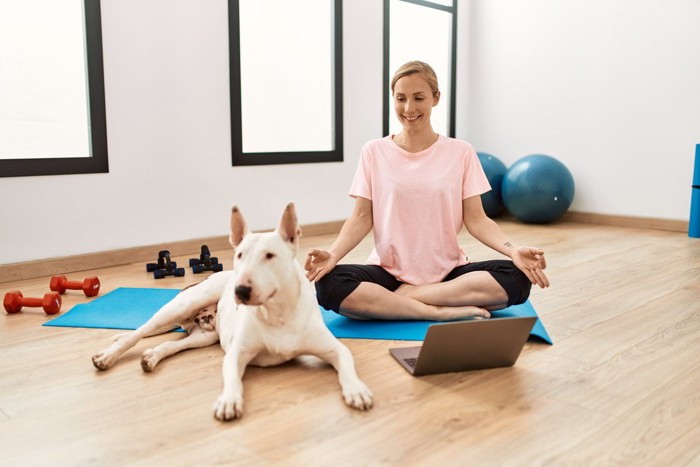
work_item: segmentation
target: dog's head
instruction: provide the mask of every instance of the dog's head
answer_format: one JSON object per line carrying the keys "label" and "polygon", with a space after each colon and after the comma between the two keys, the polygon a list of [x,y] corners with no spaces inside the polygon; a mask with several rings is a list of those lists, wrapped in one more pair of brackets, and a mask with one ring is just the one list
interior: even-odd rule
{"label": "dog's head", "polygon": [[275,231],[266,233],[250,233],[239,208],[234,204],[231,214],[231,229],[230,242],[234,249],[234,269],[236,273],[236,282],[235,286],[236,302],[248,305],[259,305],[263,304],[272,298],[293,280],[296,273],[294,263],[301,236],[301,230],[298,224],[294,204],[290,202],[286,207]]}

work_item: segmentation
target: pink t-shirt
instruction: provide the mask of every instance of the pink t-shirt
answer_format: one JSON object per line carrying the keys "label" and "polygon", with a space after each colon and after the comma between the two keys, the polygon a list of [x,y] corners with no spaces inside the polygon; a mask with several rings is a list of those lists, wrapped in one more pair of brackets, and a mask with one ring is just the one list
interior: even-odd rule
{"label": "pink t-shirt", "polygon": [[409,153],[397,145],[390,135],[367,143],[362,149],[359,164],[350,191],[350,196],[370,199],[373,205],[373,227],[375,247],[368,260],[368,264],[381,266],[402,282],[418,285],[439,282],[456,267],[468,263],[465,254],[458,244],[457,236],[463,225],[461,200],[488,192],[491,188],[472,146],[466,142],[442,136],[430,147],[418,153]]}

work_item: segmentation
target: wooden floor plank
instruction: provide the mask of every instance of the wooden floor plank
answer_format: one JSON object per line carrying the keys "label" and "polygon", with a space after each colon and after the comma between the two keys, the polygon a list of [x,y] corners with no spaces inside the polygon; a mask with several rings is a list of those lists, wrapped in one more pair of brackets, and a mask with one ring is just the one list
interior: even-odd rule
{"label": "wooden floor plank", "polygon": [[[603,464],[608,465],[684,465],[700,453],[700,427],[697,422],[700,418],[700,360],[689,362],[687,368],[637,402],[622,414],[606,423],[588,438],[570,447],[557,458],[552,459],[553,465],[564,459],[579,465]],[[616,439],[616,444],[605,442],[611,439]]]}
{"label": "wooden floor plank", "polygon": [[700,350],[700,313],[695,313],[683,321],[669,323],[669,326],[651,337],[644,338],[631,347],[629,341],[622,341],[621,346],[629,346],[606,361],[567,383],[548,392],[552,397],[618,417],[629,411],[639,400],[648,397],[661,385],[678,375],[691,372],[696,366],[696,359],[680,359],[678,355],[690,355]]}
{"label": "wooden floor plank", "polygon": [[[246,402],[244,419],[223,425],[212,418],[212,405],[221,390],[221,349],[217,346],[185,352],[165,361],[151,374],[143,374],[139,362],[141,351],[160,342],[180,337],[172,333],[143,340],[107,373],[94,370],[89,357],[110,343],[114,330],[43,327],[48,318],[41,310],[26,310],[16,315],[0,314],[0,450],[3,466],[46,465],[139,465],[455,465],[697,465],[700,458],[700,368],[697,357],[700,346],[700,241],[675,232],[560,222],[546,226],[526,225],[507,219],[500,222],[513,242],[543,247],[547,253],[552,288],[532,291],[531,300],[556,344],[528,343],[514,368],[413,378],[390,357],[387,349],[407,342],[344,339],[355,357],[358,372],[375,394],[375,408],[364,414],[344,406],[334,370],[312,357],[271,369],[250,368],[244,379]],[[138,261],[86,272],[100,276],[103,294],[120,287],[182,288],[206,277],[189,273],[183,278],[154,279]],[[48,289],[49,276],[3,283],[0,292],[16,289],[38,297]],[[498,257],[462,232],[460,242],[473,261]],[[304,236],[298,258],[302,261],[308,247],[329,247],[335,235]],[[363,263],[372,249],[370,236],[343,261]],[[75,291],[64,295],[64,312],[87,299]],[[211,251],[230,270],[231,250]],[[187,255],[173,258],[187,265]]]}

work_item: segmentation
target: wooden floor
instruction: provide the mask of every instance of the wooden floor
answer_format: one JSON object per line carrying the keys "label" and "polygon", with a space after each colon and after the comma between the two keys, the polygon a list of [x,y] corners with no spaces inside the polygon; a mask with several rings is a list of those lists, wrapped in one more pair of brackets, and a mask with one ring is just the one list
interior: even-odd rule
{"label": "wooden floor", "polygon": [[[403,342],[372,340],[344,340],[355,356],[358,373],[375,394],[375,408],[363,414],[343,405],[334,371],[311,357],[271,369],[250,368],[245,377],[246,413],[241,420],[224,424],[213,419],[211,406],[221,390],[221,349],[217,346],[185,352],[163,362],[153,374],[143,374],[139,364],[140,352],[158,342],[179,337],[171,334],[144,340],[107,373],[92,367],[90,355],[109,344],[112,330],[41,327],[48,319],[42,311],[28,310],[16,315],[0,314],[0,466],[51,465],[281,465],[574,465],[673,466],[700,465],[700,241],[681,233],[569,223],[532,227],[507,220],[500,223],[515,242],[540,246],[547,252],[551,289],[534,291],[531,299],[555,345],[529,342],[514,368],[412,378],[390,356],[387,349]],[[121,286],[178,288],[201,279],[189,272],[185,278],[152,279],[141,262],[129,265],[84,272],[73,276],[100,275],[104,293]],[[42,295],[48,288],[48,277],[0,285],[0,292],[19,288],[27,295]],[[462,242],[474,261],[495,256],[466,236]],[[327,247],[333,236],[304,238],[300,259],[308,247]],[[74,291],[65,295],[63,312],[87,300]],[[347,260],[363,262],[371,245],[367,240]],[[215,251],[229,269],[232,253]],[[176,259],[186,265],[188,256]]]}

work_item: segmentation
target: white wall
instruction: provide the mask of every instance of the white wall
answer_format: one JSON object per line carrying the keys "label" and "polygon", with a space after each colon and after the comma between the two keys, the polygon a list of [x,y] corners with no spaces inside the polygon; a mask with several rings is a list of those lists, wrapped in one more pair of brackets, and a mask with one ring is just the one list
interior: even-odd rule
{"label": "white wall", "polygon": [[[0,264],[10,263],[227,234],[231,203],[238,202],[252,229],[274,228],[287,201],[294,199],[302,225],[346,218],[353,207],[347,194],[361,147],[367,140],[381,136],[382,4],[376,0],[344,1],[344,142],[345,162],[255,167],[231,167],[229,97],[227,0],[201,2],[192,0],[102,1],[105,78],[110,170],[108,174],[9,178],[0,179]],[[293,107],[279,110],[293,116]]]}
{"label": "white wall", "polygon": [[571,210],[604,214],[687,220],[689,215],[693,164],[695,146],[700,140],[700,1],[690,0],[472,0],[470,57],[469,124],[467,137],[479,150],[497,155],[508,165],[524,155],[539,152],[557,157],[569,167],[576,182],[576,196]]}
{"label": "white wall", "polygon": [[[285,202],[295,200],[301,223],[309,224],[346,218],[353,205],[347,194],[361,146],[369,139],[382,136],[382,0],[349,0],[344,2],[344,101],[345,163],[334,163],[232,168],[230,153],[227,12],[226,0],[122,0],[102,5],[110,173],[104,174],[0,179],[0,264],[63,256],[227,234],[229,205],[237,201],[253,229],[274,228]],[[684,0],[461,0],[460,25],[471,24],[468,34],[460,30],[457,136],[472,141],[478,150],[493,153],[509,164],[528,153],[543,152],[559,158],[572,170],[578,187],[573,209],[596,213],[680,219],[688,219],[694,145],[700,141],[700,63],[698,59],[700,2]]]}

